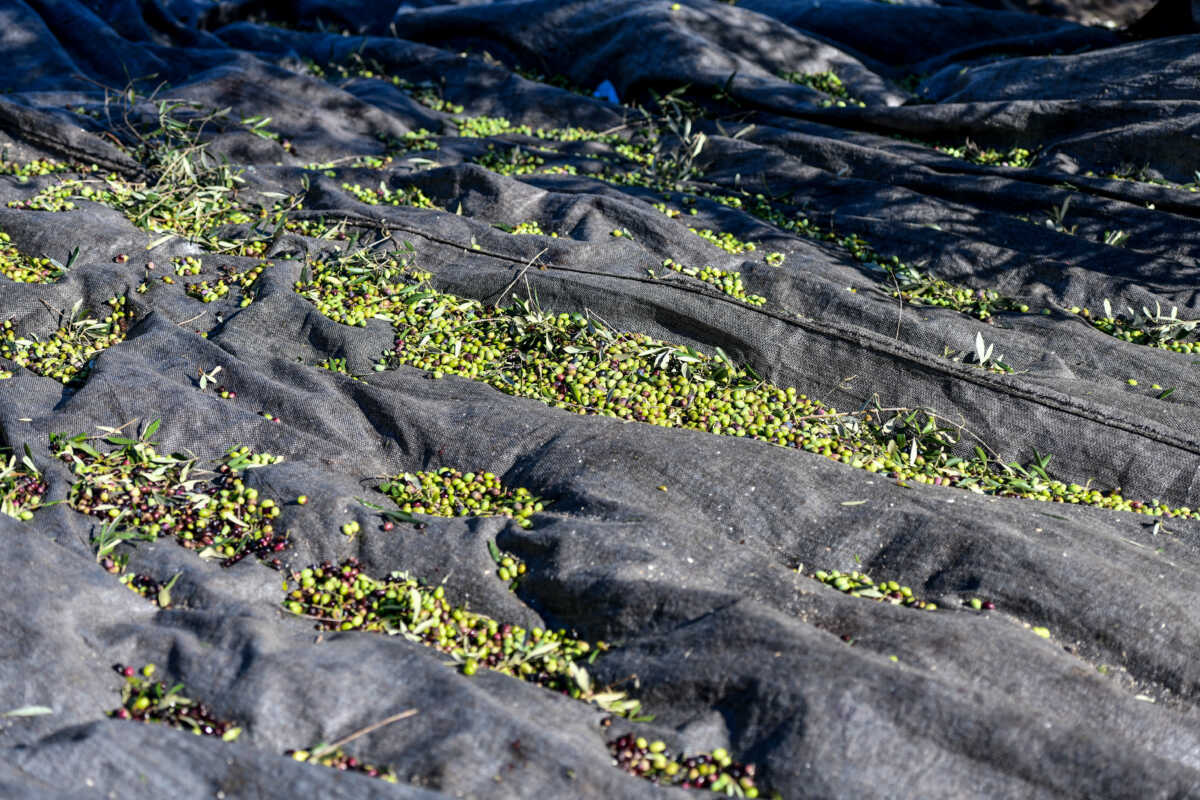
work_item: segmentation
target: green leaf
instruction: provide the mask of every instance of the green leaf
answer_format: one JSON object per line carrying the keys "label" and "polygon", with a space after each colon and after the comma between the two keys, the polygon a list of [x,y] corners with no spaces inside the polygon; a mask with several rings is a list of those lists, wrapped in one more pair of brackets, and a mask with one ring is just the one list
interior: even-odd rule
{"label": "green leaf", "polygon": [[[418,520],[412,515],[406,512],[395,510],[390,510],[383,507],[364,500],[360,498],[355,499],[365,506],[371,508],[380,512],[381,516],[394,522],[411,523],[416,523]],[[403,488],[394,483],[388,482],[380,485],[379,490],[387,494],[393,490],[402,491]]]}
{"label": "green leaf", "polygon": [[102,455],[94,447],[81,440],[76,442],[73,442],[74,446],[78,447],[84,453],[97,459],[102,458]]}
{"label": "green leaf", "polygon": [[183,573],[178,573],[170,579],[168,583],[163,586],[158,593],[157,598],[157,602],[160,608],[165,608],[171,604],[171,590],[181,575]]}
{"label": "green leaf", "polygon": [[52,708],[46,706],[36,705],[28,705],[11,710],[6,712],[0,713],[0,717],[29,717],[53,714],[54,712]]}
{"label": "green leaf", "polygon": [[155,434],[159,428],[162,419],[156,419],[150,423],[142,435],[143,440],[147,440]]}
{"label": "green leaf", "polygon": [[573,662],[567,662],[567,671],[573,681],[585,695],[590,694],[592,690],[592,683],[589,675],[586,669]]}
{"label": "green leaf", "polygon": [[36,476],[40,474],[35,465],[32,459],[32,453],[27,443],[23,445],[24,455],[21,462],[30,470],[32,474]]}
{"label": "green leaf", "polygon": [[489,552],[493,560],[498,564],[500,564],[502,560],[502,554],[494,540],[490,539],[487,542]]}
{"label": "green leaf", "polygon": [[551,641],[542,641],[537,644],[525,654],[525,660],[531,660],[545,656],[558,650],[560,646],[559,642]]}

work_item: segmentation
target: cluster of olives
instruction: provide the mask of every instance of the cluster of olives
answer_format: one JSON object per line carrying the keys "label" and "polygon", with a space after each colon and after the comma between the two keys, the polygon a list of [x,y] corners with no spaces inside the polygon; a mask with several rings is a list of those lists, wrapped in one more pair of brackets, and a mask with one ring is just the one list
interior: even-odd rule
{"label": "cluster of olives", "polygon": [[35,511],[40,505],[48,486],[42,476],[27,458],[18,462],[16,455],[9,455],[7,462],[0,460],[0,512],[24,521],[32,520]]}
{"label": "cluster of olives", "polygon": [[342,188],[361,202],[374,205],[412,206],[417,208],[434,209],[440,208],[417,187],[391,189],[381,181],[378,188],[367,188],[357,184],[342,183]]}
{"label": "cluster of olives", "polygon": [[757,250],[756,245],[752,242],[746,242],[739,239],[729,232],[719,232],[708,229],[695,228],[689,227],[689,231],[699,236],[719,248],[735,255]]}
{"label": "cluster of olives", "polygon": [[754,781],[757,771],[755,764],[744,764],[734,761],[724,748],[716,748],[710,753],[703,753],[690,756],[673,756],[663,741],[650,741],[632,734],[626,734],[609,742],[608,747],[619,767],[629,773],[661,785],[703,790],[753,798],[759,797],[761,791]]}
{"label": "cluster of olives", "polygon": [[[122,585],[161,608],[169,608],[171,604],[171,598],[170,589],[174,582],[174,579],[164,583],[145,573],[125,573],[120,576],[119,580]],[[112,559],[105,559],[105,567],[112,571],[119,571],[120,567],[114,563]]]}
{"label": "cluster of olives", "polygon": [[26,200],[14,200],[7,203],[8,208],[57,212],[63,212],[72,210],[76,207],[73,200],[77,188],[83,184],[77,179],[68,179],[45,188]]}
{"label": "cluster of olives", "polygon": [[516,146],[498,152],[493,145],[488,145],[487,151],[474,159],[474,162],[498,174],[510,176],[530,174],[536,172],[545,165],[545,159],[529,149]]}
{"label": "cluster of olives", "polygon": [[133,182],[114,174],[107,175],[102,181],[90,182],[68,179],[47,187],[28,200],[10,202],[9,207],[49,211],[68,211],[74,209],[76,200],[84,200],[104,205],[122,212],[134,225],[151,232],[170,232],[192,240],[213,240],[213,231],[225,225],[250,223],[254,220],[250,212],[236,202],[229,186],[206,186],[194,176],[169,173],[151,189],[143,182]]}
{"label": "cluster of olives", "polygon": [[1169,316],[1163,315],[1155,319],[1134,313],[1130,317],[1119,313],[1096,317],[1088,308],[1073,307],[1068,310],[1080,316],[1101,331],[1124,341],[1149,346],[1180,353],[1193,354],[1200,353],[1200,320],[1180,320],[1174,312]]}
{"label": "cluster of olives", "polygon": [[813,576],[816,580],[852,596],[873,599],[884,602],[926,610],[937,610],[936,604],[916,598],[910,587],[901,585],[895,581],[873,581],[867,574],[857,571],[845,573],[837,570],[823,571],[816,572]]}
{"label": "cluster of olives", "polygon": [[220,269],[220,276],[214,281],[202,281],[188,285],[185,290],[188,295],[200,300],[205,303],[210,303],[223,298],[227,296],[232,286],[238,286],[246,293],[240,303],[241,307],[246,307],[252,301],[252,297],[248,293],[251,287],[262,274],[266,267],[272,266],[270,262],[263,262],[253,267],[240,271],[228,265],[223,265]]}
{"label": "cluster of olives", "polygon": [[113,668],[125,678],[121,706],[109,712],[110,717],[147,723],[159,723],[200,735],[219,737],[225,741],[234,741],[243,730],[235,723],[217,718],[206,704],[184,696],[181,684],[168,688],[163,681],[154,681],[152,677],[156,671],[155,664],[147,664],[139,671],[133,667],[117,664]]}
{"label": "cluster of olives", "polygon": [[98,168],[94,165],[69,164],[46,158],[37,158],[28,162],[10,161],[0,160],[0,175],[8,175],[16,177],[23,182],[32,177],[43,176],[63,172],[89,172]]}
{"label": "cluster of olives", "polygon": [[62,277],[63,271],[60,265],[45,257],[33,257],[24,255],[13,245],[10,235],[0,230],[0,273],[12,281],[23,283],[52,283]]}
{"label": "cluster of olives", "polygon": [[465,675],[473,675],[480,667],[493,670],[581,699],[590,699],[593,692],[583,664],[607,647],[602,641],[594,644],[570,637],[564,630],[523,629],[449,603],[441,586],[432,588],[398,572],[383,580],[366,575],[357,559],[350,559],[336,566],[328,561],[293,573],[283,604],[288,611],[317,620],[317,627],[324,630],[357,630],[404,635],[449,655]]}
{"label": "cluster of olives", "polygon": [[84,316],[77,311],[45,341],[29,338],[18,337],[13,322],[9,319],[0,324],[0,355],[42,376],[54,379],[71,388],[77,388],[85,382],[97,354],[125,339],[132,320],[132,313],[125,310],[126,301],[124,297],[114,297],[107,302],[112,312],[102,319]]}
{"label": "cluster of olives", "polygon": [[535,220],[522,222],[512,227],[496,225],[509,233],[515,235],[535,235],[550,236],[557,239],[557,233],[552,232],[548,233],[542,229],[539,223]]}
{"label": "cluster of olives", "polygon": [[668,269],[698,279],[713,286],[729,296],[752,305],[760,306],[766,303],[766,298],[759,295],[747,294],[742,277],[739,273],[725,270],[710,266],[706,266],[699,268],[691,268],[685,267],[671,259],[665,259],[662,265]]}
{"label": "cluster of olives", "polygon": [[171,263],[173,267],[176,275],[182,277],[190,275],[194,276],[200,274],[203,270],[203,264],[202,259],[196,256],[190,255],[188,256],[172,258]]}
{"label": "cluster of olives", "polygon": [[427,282],[432,274],[412,269],[400,259],[393,257],[369,271],[350,272],[354,267],[337,258],[331,257],[311,263],[294,286],[296,292],[313,303],[323,315],[340,323],[362,327],[372,318],[397,319],[414,304],[419,305],[427,302],[424,297],[428,290]]}
{"label": "cluster of olives", "polygon": [[[871,244],[855,233],[841,236],[822,228],[807,217],[782,210],[761,194],[733,195],[709,192],[683,196],[683,202],[694,201],[696,196],[704,197],[726,206],[742,210],[779,228],[803,237],[832,244],[857,261],[872,264],[883,273],[882,284],[893,296],[913,304],[949,308],[984,321],[991,319],[998,312],[1012,312],[1029,313],[1029,305],[991,290],[972,289],[924,274],[894,256],[887,258],[875,251]],[[769,254],[767,262],[777,266],[782,263],[781,254]]]}
{"label": "cluster of olives", "polygon": [[806,86],[829,96],[827,100],[821,101],[823,106],[837,105],[839,107],[850,105],[865,107],[865,103],[850,96],[844,83],[833,71],[821,71],[812,73],[784,72],[781,77],[792,83]]}
{"label": "cluster of olives", "polygon": [[527,489],[505,487],[492,472],[465,472],[447,467],[436,470],[400,474],[379,486],[379,490],[393,499],[404,512],[450,517],[459,516],[504,516],[512,518],[527,528],[530,524],[530,517],[536,512],[544,510],[544,502],[530,493]]}
{"label": "cluster of olives", "polygon": [[76,510],[125,527],[150,540],[169,535],[186,548],[199,551],[201,556],[221,559],[222,564],[228,567],[250,554],[279,567],[277,555],[287,547],[288,538],[273,525],[281,512],[274,499],[261,497],[256,489],[246,486],[239,474],[242,469],[274,461],[270,454],[254,454],[240,448],[231,452],[212,480],[198,480],[195,459],[158,453],[150,442],[108,436],[107,443],[117,445],[106,454],[93,447],[83,435],[70,438],[58,435],[52,437],[53,454],[69,465],[78,479],[69,490],[67,501]]}
{"label": "cluster of olives", "polygon": [[1026,148],[1018,147],[1013,147],[1006,151],[1001,151],[991,148],[982,148],[969,141],[961,146],[935,145],[935,149],[948,155],[977,164],[985,166],[1000,166],[1020,168],[1032,167],[1033,159],[1031,151]]}
{"label": "cluster of olives", "polygon": [[991,289],[973,289],[910,271],[905,273],[906,282],[900,284],[900,289],[892,291],[892,295],[913,305],[949,308],[985,321],[989,320],[997,311],[1014,311],[1024,313],[1029,311],[1029,306],[1004,297]]}
{"label": "cluster of olives", "polygon": [[518,588],[521,578],[527,573],[527,566],[522,559],[511,553],[499,550],[494,542],[488,542],[492,557],[497,566],[497,576],[501,581],[508,583],[510,590],[514,591]]}
{"label": "cluster of olives", "polygon": [[422,104],[436,111],[447,113],[462,113],[464,108],[460,105],[448,102],[442,98],[438,89],[432,82],[415,83],[399,77],[388,75],[380,65],[375,64],[369,67],[360,62],[351,64],[331,63],[325,66],[320,65],[310,60],[306,60],[305,67],[310,74],[331,81],[355,78],[375,79],[389,82]]}
{"label": "cluster of olives", "polygon": [[390,768],[369,764],[347,754],[341,748],[317,747],[316,748],[288,750],[284,753],[298,761],[311,764],[316,764],[346,772],[353,772],[382,780],[391,783],[397,783],[398,778]]}

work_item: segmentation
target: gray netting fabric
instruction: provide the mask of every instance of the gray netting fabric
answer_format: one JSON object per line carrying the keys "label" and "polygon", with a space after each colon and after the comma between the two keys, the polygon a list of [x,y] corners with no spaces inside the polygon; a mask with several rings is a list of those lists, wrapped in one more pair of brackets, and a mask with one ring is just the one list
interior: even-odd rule
{"label": "gray netting fabric", "polygon": [[[3,5],[0,117],[0,533],[5,545],[0,779],[5,797],[684,796],[682,785],[762,797],[1188,797],[1200,792],[1197,646],[1200,642],[1200,327],[1197,35],[1140,40],[1051,18],[949,3],[533,1],[454,4],[28,0]],[[443,467],[480,477],[451,498],[429,487]],[[226,454],[239,445],[280,459],[253,466]],[[342,564],[380,582],[337,587]],[[237,736],[192,736],[212,721],[236,724]],[[124,678],[112,665],[148,665],[158,673]],[[430,628],[424,610],[458,609]],[[619,103],[592,95],[607,80]],[[510,624],[528,637],[501,645]]]}

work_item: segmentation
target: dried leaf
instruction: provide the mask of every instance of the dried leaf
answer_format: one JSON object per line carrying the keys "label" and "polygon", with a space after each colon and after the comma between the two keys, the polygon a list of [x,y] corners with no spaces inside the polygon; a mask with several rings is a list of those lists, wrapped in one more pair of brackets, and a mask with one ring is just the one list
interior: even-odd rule
{"label": "dried leaf", "polygon": [[28,705],[11,710],[6,712],[0,713],[0,717],[29,717],[53,714],[54,712],[52,708],[46,706],[36,705]]}

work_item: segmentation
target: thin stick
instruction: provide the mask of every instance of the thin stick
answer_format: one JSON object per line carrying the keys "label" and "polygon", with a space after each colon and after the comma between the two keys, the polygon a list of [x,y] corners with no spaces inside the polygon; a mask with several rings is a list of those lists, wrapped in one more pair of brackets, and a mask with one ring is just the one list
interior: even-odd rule
{"label": "thin stick", "polygon": [[[110,432],[103,434],[106,436],[118,433],[127,427],[131,425],[136,422],[138,422],[140,418],[133,418]],[[93,438],[103,438],[98,436],[96,437],[90,437]]]}
{"label": "thin stick", "polygon": [[419,713],[417,708],[412,708],[365,727],[354,732],[326,746],[314,751],[314,756],[336,750],[353,740],[386,726],[415,715]]}
{"label": "thin stick", "polygon": [[593,311],[589,308],[585,308],[585,312],[589,318],[593,317],[597,320],[610,332],[615,331],[615,327],[609,323],[597,313]]}
{"label": "thin stick", "polygon": [[901,323],[904,303],[903,294],[900,288],[894,272],[888,269],[888,273],[892,280],[894,286],[895,286],[898,303],[898,312],[895,337],[898,342],[900,335]]}
{"label": "thin stick", "polygon": [[180,326],[185,325],[205,315],[208,311],[203,311],[193,317],[183,321],[175,323]]}
{"label": "thin stick", "polygon": [[501,292],[496,301],[495,305],[499,306],[505,294],[509,292],[524,275],[533,263],[542,255],[548,251],[548,248],[544,248],[533,256],[522,268],[514,278]]}
{"label": "thin stick", "polygon": [[39,297],[38,300],[46,309],[52,313],[57,313],[59,318],[59,323],[61,324],[65,309],[55,309],[48,304],[44,299]]}
{"label": "thin stick", "polygon": [[625,129],[630,128],[639,127],[643,125],[648,124],[651,120],[638,120],[636,119],[610,128],[600,132],[601,136],[614,134]]}

